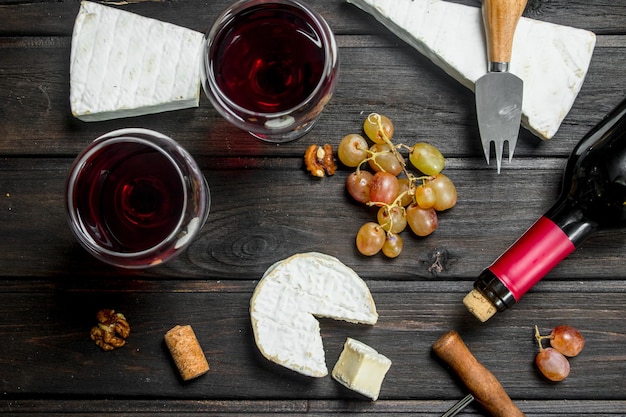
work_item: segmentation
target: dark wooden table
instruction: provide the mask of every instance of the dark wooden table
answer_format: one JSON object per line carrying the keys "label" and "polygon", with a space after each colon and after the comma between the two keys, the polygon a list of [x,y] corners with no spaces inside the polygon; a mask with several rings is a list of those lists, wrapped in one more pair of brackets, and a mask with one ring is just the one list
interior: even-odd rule
{"label": "dark wooden table", "polygon": [[[626,416],[626,243],[622,231],[596,235],[556,268],[517,305],[483,324],[471,317],[461,302],[476,277],[556,200],[566,159],[576,142],[626,95],[626,8],[620,0],[530,0],[525,16],[591,30],[599,36],[585,84],[555,138],[543,143],[523,129],[512,164],[505,163],[501,175],[484,163],[477,129],[473,94],[360,10],[340,0],[311,1],[335,31],[341,54],[341,79],[336,94],[311,134],[283,146],[262,143],[226,123],[202,96],[200,108],[114,121],[85,123],[72,118],[69,108],[69,60],[71,33],[80,2],[2,0],[0,14],[0,413],[19,415],[98,415],[102,416],[183,415],[318,415],[438,416],[467,393],[465,387],[431,352],[431,344],[447,330],[458,330],[476,357],[494,373],[527,416]],[[171,263],[140,272],[123,271],[98,262],[77,245],[66,224],[63,202],[64,181],[72,160],[92,139],[112,129],[131,126],[150,128],[174,137],[196,157],[212,189],[210,219],[190,249]],[[348,335],[371,345],[394,361],[376,403],[340,386],[332,378],[311,379],[270,364],[256,351],[247,308],[256,283],[268,266],[295,253],[317,250],[337,257],[367,280],[381,317],[373,328],[322,319],[321,327],[329,368],[334,364]],[[354,237],[361,224],[372,219],[372,212],[354,203],[345,193],[344,182],[350,171],[341,167],[335,176],[316,180],[305,171],[301,157],[310,143],[337,145],[344,134],[358,132],[363,118],[372,111],[386,114],[395,122],[397,138],[408,144],[423,139],[436,145],[447,158],[446,173],[458,186],[459,204],[441,216],[438,231],[424,239],[405,234],[405,248],[399,259],[365,258],[355,250]],[[572,361],[571,376],[561,383],[546,382],[533,364],[537,348],[533,335],[534,324],[544,331],[562,323],[578,327],[587,339],[584,352]],[[117,7],[205,32],[228,1],[139,1]],[[210,373],[190,382],[182,383],[163,343],[164,333],[177,324],[192,324],[210,363]],[[133,332],[123,349],[103,353],[88,337],[98,309],[107,307],[125,313]],[[461,416],[487,415],[479,406],[471,404]]]}

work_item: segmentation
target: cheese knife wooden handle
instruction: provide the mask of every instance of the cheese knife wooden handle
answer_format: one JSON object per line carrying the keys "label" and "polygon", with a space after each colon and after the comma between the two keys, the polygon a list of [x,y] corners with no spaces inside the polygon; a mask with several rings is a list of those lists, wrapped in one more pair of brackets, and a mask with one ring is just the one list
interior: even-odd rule
{"label": "cheese knife wooden handle", "polygon": [[511,59],[513,42],[515,30],[522,14],[527,4],[527,0],[482,0],[482,11],[485,28],[489,62],[508,63]]}
{"label": "cheese knife wooden handle", "polygon": [[494,417],[525,417],[524,413],[515,405],[495,376],[475,358],[460,336],[456,331],[449,331],[433,344],[433,351],[453,369],[467,387],[477,401]]}

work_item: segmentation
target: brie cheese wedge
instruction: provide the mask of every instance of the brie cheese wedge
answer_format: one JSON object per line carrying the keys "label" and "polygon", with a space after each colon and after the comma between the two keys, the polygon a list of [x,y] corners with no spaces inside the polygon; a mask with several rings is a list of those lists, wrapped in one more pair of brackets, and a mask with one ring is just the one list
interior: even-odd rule
{"label": "brie cheese wedge", "polygon": [[70,70],[70,103],[72,114],[83,121],[96,121],[141,115],[198,106],[200,91],[200,55],[204,37],[202,33],[118,9],[87,1],[83,1],[75,21],[71,43]]}
{"label": "brie cheese wedge", "polygon": [[292,256],[273,265],[268,269],[257,285],[250,301],[250,316],[256,344],[263,356],[269,360],[307,376],[322,377],[328,374],[319,323],[316,317],[321,317],[372,325],[376,323],[378,318],[374,301],[366,284],[354,271],[335,258],[324,254],[312,252]]}
{"label": "brie cheese wedge", "polygon": [[[521,17],[515,32],[510,67],[510,71],[524,81],[522,112],[522,125],[541,139],[550,139],[555,135],[563,120],[570,110],[581,88],[589,67],[596,41],[594,33],[584,30]],[[392,32],[431,60],[460,83],[473,91],[475,82],[486,73],[488,64],[487,50],[481,9],[440,0],[347,0],[372,15]]]}
{"label": "brie cheese wedge", "polygon": [[370,398],[374,401],[378,399],[383,380],[392,363],[390,359],[379,353],[371,347],[357,340],[351,338],[347,338],[343,349],[337,362],[332,371],[332,377],[337,381],[348,388]]}

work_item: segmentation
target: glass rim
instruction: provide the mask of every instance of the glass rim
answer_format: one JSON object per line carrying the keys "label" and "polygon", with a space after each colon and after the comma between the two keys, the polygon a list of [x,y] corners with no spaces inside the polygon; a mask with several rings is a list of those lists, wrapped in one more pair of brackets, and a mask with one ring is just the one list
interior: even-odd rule
{"label": "glass rim", "polygon": [[[222,12],[209,30],[205,35],[203,45],[203,58],[202,67],[209,89],[216,98],[209,97],[209,99],[226,103],[226,106],[220,105],[220,111],[226,111],[232,117],[242,121],[242,116],[234,115],[232,109],[246,115],[271,119],[279,118],[290,115],[296,111],[314,101],[324,88],[326,81],[338,64],[338,52],[335,37],[330,27],[324,18],[318,13],[305,4],[297,0],[239,0]],[[321,38],[324,48],[324,70],[312,92],[300,103],[288,109],[278,112],[263,112],[253,111],[239,105],[231,100],[219,87],[216,80],[210,58],[210,51],[216,36],[228,25],[235,15],[261,4],[278,4],[289,5],[306,14],[315,23],[314,28],[316,32]]]}

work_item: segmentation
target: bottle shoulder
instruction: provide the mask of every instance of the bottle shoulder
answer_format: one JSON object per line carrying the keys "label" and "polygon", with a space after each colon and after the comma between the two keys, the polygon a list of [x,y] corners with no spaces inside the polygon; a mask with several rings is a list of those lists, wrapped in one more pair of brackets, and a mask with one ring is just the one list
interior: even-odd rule
{"label": "bottle shoulder", "polygon": [[[584,228],[600,229],[626,226],[626,100],[585,136],[574,149],[569,159],[564,173],[562,194],[551,213],[563,217],[562,221],[570,225],[582,222],[590,223]],[[556,219],[557,223],[562,220]]]}

